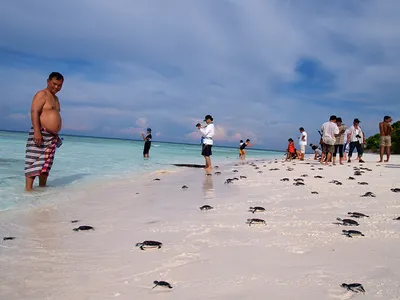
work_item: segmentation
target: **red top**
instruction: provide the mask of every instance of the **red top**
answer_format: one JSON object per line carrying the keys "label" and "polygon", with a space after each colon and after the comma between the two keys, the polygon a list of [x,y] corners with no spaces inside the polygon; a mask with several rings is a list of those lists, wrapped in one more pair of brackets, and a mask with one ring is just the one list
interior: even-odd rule
{"label": "red top", "polygon": [[291,153],[295,153],[295,151],[294,142],[289,142],[288,148],[288,152]]}

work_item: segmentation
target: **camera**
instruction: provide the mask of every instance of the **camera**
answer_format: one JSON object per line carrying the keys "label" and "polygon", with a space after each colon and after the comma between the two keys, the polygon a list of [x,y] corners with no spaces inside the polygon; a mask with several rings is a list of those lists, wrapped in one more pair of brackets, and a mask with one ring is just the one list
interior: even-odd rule
{"label": "camera", "polygon": [[360,138],[362,137],[358,134],[357,133],[356,138]]}

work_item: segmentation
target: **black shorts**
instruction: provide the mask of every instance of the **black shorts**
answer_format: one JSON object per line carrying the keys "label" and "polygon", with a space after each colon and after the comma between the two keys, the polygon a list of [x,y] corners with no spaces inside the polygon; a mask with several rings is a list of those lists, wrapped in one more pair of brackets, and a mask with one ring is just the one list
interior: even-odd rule
{"label": "black shorts", "polygon": [[150,149],[151,145],[149,142],[145,142],[143,153],[143,155],[148,154]]}
{"label": "black shorts", "polygon": [[202,147],[202,155],[205,156],[211,156],[212,154],[212,145],[203,144]]}

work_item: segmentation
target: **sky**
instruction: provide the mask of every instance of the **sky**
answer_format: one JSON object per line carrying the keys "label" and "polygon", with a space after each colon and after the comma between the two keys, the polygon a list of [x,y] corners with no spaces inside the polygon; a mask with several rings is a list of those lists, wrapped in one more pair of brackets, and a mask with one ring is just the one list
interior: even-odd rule
{"label": "sky", "polygon": [[215,145],[236,146],[240,139],[250,139],[256,148],[286,150],[288,137],[298,139],[300,127],[304,127],[309,136],[309,142],[319,142],[318,129],[333,114],[342,117],[345,124],[350,125],[355,117],[361,120],[361,125],[367,136],[375,134],[384,115],[391,115],[394,121],[399,120],[400,102],[400,0],[346,0],[329,1],[311,0],[167,0],[122,0],[48,1],[17,0],[0,2],[0,129],[27,131],[30,126],[30,104],[35,93],[46,86],[46,79],[51,71],[61,72],[65,78],[63,89],[59,94],[63,124],[61,133],[137,139],[147,127],[152,127],[153,140],[192,143],[199,143],[200,136],[194,126],[208,114],[213,116],[216,129]]}

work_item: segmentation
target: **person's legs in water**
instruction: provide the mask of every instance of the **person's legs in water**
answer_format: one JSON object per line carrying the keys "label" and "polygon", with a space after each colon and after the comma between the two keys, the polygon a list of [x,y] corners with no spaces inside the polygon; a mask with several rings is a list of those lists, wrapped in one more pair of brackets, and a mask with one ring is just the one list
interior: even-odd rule
{"label": "person's legs in water", "polygon": [[150,149],[146,144],[143,151],[143,157],[145,158],[149,158],[149,151]]}
{"label": "person's legs in water", "polygon": [[39,186],[42,187],[46,187],[47,183],[48,176],[46,175],[39,175]]}
{"label": "person's legs in water", "polygon": [[33,185],[35,178],[36,177],[25,177],[26,179],[26,191],[32,191],[33,189]]}

